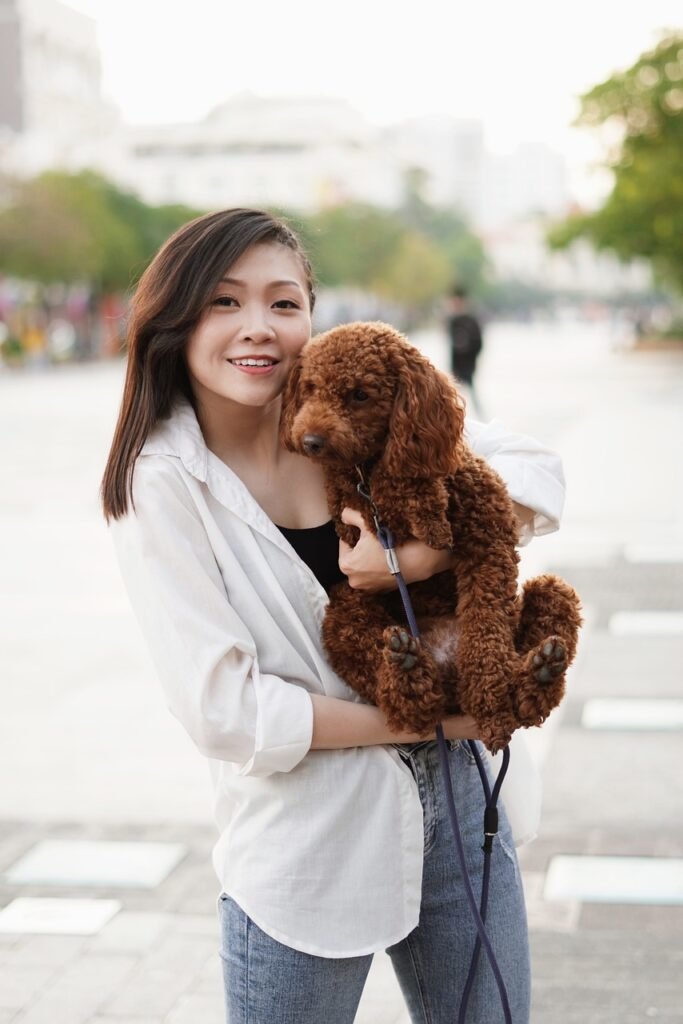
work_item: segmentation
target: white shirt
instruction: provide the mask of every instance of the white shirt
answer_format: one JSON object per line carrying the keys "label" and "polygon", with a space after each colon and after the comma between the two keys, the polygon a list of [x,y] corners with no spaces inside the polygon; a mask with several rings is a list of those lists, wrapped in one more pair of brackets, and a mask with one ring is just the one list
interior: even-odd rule
{"label": "white shirt", "polygon": [[[220,835],[212,857],[221,886],[264,931],[287,946],[325,957],[356,956],[384,949],[407,935],[419,922],[423,849],[422,811],[414,778],[392,745],[311,751],[313,692],[354,701],[361,699],[330,669],[319,634],[328,598],[324,589],[231,469],[207,449],[192,406],[181,399],[168,419],[156,425],[136,462],[133,492],[135,508],[111,527],[123,579],[163,685],[168,706],[209,761],[215,792],[215,813]],[[535,510],[534,533],[556,530],[565,492],[559,457],[529,438],[509,434],[500,424],[467,424],[469,442],[502,475],[513,499]],[[528,793],[528,758],[520,786]]]}

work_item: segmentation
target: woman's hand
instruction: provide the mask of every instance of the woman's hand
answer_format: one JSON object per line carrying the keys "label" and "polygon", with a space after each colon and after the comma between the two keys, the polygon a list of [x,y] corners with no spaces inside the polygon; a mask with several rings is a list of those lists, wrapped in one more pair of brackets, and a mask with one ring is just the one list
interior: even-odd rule
{"label": "woman's hand", "polygon": [[[396,589],[396,580],[389,571],[384,550],[374,532],[368,529],[360,512],[347,507],[341,513],[343,523],[357,527],[361,535],[353,548],[340,539],[339,546],[339,567],[348,578],[349,585],[355,589],[371,592],[384,592]],[[426,579],[451,567],[452,553],[448,550],[435,550],[418,540],[410,540],[396,549],[402,575],[408,584]]]}

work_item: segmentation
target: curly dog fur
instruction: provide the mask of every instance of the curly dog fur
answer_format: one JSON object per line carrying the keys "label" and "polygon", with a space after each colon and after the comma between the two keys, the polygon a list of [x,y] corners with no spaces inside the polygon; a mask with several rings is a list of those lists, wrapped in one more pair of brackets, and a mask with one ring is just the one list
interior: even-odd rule
{"label": "curly dog fur", "polygon": [[506,487],[494,471],[466,445],[463,436],[464,406],[454,384],[393,328],[380,322],[343,325],[316,337],[305,347],[288,380],[280,431],[286,447],[318,460],[324,468],[328,502],[339,536],[352,545],[358,532],[340,521],[345,505],[360,510],[370,530],[374,527],[368,502],[359,495],[357,466],[361,467],[384,524],[392,531],[399,545],[412,536],[435,548],[453,548],[453,568],[409,587],[422,637],[417,641],[409,636],[399,593],[369,594],[339,583],[332,591],[323,626],[323,638],[332,666],[359,694],[384,710],[392,730],[411,729],[426,735],[446,713],[467,712],[477,721],[483,741],[494,752],[507,744],[515,728],[540,724],[564,696],[566,670],[575,654],[581,620],[579,600],[573,588],[556,576],[546,575],[530,580],[518,593],[517,523]]}

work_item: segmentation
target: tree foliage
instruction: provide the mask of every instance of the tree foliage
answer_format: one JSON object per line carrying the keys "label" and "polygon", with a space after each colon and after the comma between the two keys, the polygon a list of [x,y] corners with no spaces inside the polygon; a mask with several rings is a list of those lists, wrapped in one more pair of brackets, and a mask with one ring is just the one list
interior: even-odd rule
{"label": "tree foliage", "polygon": [[396,210],[385,210],[363,204],[353,203],[325,210],[311,216],[294,218],[310,252],[320,283],[330,287],[350,285],[369,290],[407,307],[424,308],[441,296],[452,282],[461,281],[477,292],[484,280],[486,265],[483,247],[457,213],[432,207],[415,197]]}
{"label": "tree foliage", "polygon": [[613,173],[613,188],[602,208],[593,213],[574,216],[554,228],[549,237],[550,244],[560,249],[581,236],[591,239],[597,248],[613,250],[622,259],[647,258],[661,278],[683,289],[683,33],[666,35],[653,51],[645,52],[633,66],[596,86],[582,97],[578,124],[617,132],[618,141],[606,160]]}
{"label": "tree foliage", "polygon": [[[45,283],[87,281],[98,290],[129,290],[158,248],[175,229],[201,212],[182,206],[151,206],[94,172],[49,171],[29,181],[6,183],[0,215],[0,271]],[[320,283],[326,287],[350,286],[374,293],[415,312],[427,309],[455,280],[479,291],[486,271],[483,247],[456,212],[432,208],[414,191],[407,190],[404,206],[392,211],[354,202],[310,215],[284,213],[306,242]]]}
{"label": "tree foliage", "polygon": [[43,283],[85,281],[99,290],[125,290],[132,286],[158,247],[172,231],[195,215],[197,211],[181,206],[150,207],[133,194],[120,189],[100,175],[88,170],[75,174],[61,171],[48,171],[31,180],[5,183],[3,207],[0,211],[0,270],[16,276],[29,278]]}

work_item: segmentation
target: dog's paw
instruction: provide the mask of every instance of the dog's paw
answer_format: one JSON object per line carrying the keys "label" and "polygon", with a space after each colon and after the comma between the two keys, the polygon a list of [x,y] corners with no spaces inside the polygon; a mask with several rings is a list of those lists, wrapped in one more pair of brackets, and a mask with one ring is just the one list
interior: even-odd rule
{"label": "dog's paw", "polygon": [[542,685],[548,685],[564,673],[567,667],[567,652],[564,644],[558,637],[550,637],[542,646],[532,658],[532,671],[534,679]]}
{"label": "dog's paw", "polygon": [[385,659],[391,666],[398,668],[402,671],[408,671],[417,665],[420,648],[419,640],[411,636],[404,627],[392,626],[384,630],[385,649],[384,653]]}

